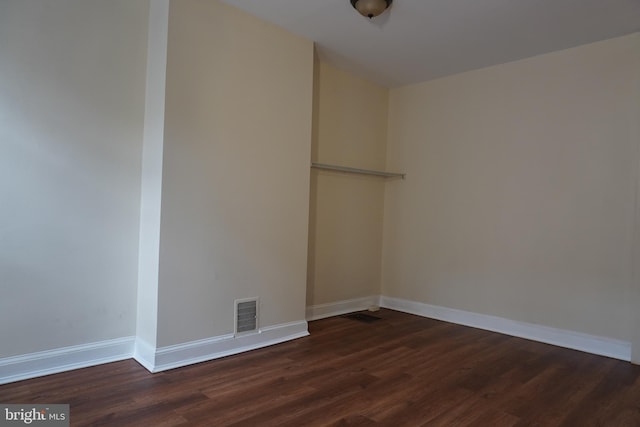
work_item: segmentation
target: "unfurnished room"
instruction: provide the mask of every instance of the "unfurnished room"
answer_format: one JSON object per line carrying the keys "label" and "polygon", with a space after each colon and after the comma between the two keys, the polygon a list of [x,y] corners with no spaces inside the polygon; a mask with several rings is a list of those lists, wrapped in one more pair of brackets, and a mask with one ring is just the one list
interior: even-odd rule
{"label": "unfurnished room", "polygon": [[0,425],[65,426],[570,426],[640,426],[640,0],[0,0]]}

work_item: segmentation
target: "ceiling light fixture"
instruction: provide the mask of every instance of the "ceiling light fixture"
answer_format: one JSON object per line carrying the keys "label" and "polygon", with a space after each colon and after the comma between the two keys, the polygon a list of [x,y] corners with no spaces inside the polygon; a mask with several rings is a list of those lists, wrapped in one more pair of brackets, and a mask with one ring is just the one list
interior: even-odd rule
{"label": "ceiling light fixture", "polygon": [[353,7],[362,15],[370,19],[374,17],[378,16],[388,9],[391,4],[393,0],[350,0]]}

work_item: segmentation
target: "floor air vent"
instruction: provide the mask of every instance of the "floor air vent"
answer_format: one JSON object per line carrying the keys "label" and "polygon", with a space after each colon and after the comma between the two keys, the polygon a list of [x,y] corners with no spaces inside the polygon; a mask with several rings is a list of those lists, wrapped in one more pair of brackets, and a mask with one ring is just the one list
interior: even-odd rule
{"label": "floor air vent", "polygon": [[353,313],[351,314],[346,315],[343,317],[353,320],[355,320],[367,323],[371,323],[375,321],[382,319],[379,317],[364,313]]}
{"label": "floor air vent", "polygon": [[258,332],[258,298],[253,298],[249,299],[235,300],[235,334],[238,335]]}

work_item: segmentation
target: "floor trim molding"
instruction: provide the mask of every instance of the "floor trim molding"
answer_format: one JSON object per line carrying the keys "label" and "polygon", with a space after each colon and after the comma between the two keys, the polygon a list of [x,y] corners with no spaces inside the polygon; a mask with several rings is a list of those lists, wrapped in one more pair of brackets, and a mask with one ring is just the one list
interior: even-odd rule
{"label": "floor trim molding", "polygon": [[155,347],[150,344],[141,338],[137,337],[135,341],[135,345],[132,357],[135,360],[146,369],[151,372],[153,372],[155,357]]}
{"label": "floor trim molding", "polygon": [[[127,337],[15,356],[0,359],[0,384],[7,383],[133,358],[151,372],[158,372],[215,359],[280,343],[309,335],[307,321],[299,321],[262,328],[259,333],[237,337],[232,334],[223,335],[166,347],[156,348],[135,337]],[[378,306],[430,318],[487,330],[631,362],[632,346],[630,342],[544,326],[493,316],[384,296],[370,296],[307,307],[307,320],[315,320],[365,310],[373,306]]]}
{"label": "floor trim molding", "polygon": [[310,335],[308,331],[308,325],[306,321],[300,321],[265,327],[255,334],[236,336],[229,334],[158,348],[149,355],[149,348],[144,347],[145,343],[141,344],[140,351],[136,353],[136,360],[148,370],[154,373],[194,364],[277,344]]}
{"label": "floor trim molding", "polygon": [[131,358],[134,350],[135,337],[125,337],[92,343],[66,347],[4,358],[0,359],[0,384],[4,384],[47,375],[123,360]]}
{"label": "floor trim molding", "polygon": [[380,296],[374,295],[376,296],[371,296],[334,302],[325,304],[320,304],[307,307],[306,312],[306,317],[308,321],[317,320],[325,318],[369,309],[370,307],[379,305]]}
{"label": "floor trim molding", "polygon": [[280,343],[309,335],[307,321],[300,321],[265,327],[256,334],[237,336],[230,334],[156,349],[145,341],[135,337],[127,337],[15,356],[0,359],[0,384],[4,384],[82,368],[134,358],[139,363],[149,371],[154,373],[215,359]]}
{"label": "floor trim molding", "polygon": [[631,361],[631,343],[625,341],[560,329],[493,316],[427,304],[402,299],[383,296],[380,301],[380,306],[395,310],[430,318],[491,331],[527,339],[613,358],[625,361]]}

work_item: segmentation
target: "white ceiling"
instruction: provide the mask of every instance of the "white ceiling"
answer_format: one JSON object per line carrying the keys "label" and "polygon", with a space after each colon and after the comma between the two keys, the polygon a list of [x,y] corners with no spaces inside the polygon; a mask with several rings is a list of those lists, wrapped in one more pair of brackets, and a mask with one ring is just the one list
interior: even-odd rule
{"label": "white ceiling", "polygon": [[357,13],[352,7],[349,0],[222,0],[252,14],[316,42],[320,58],[338,67],[389,87],[413,83],[502,63],[640,31],[640,0],[395,0],[390,10],[370,21]]}

